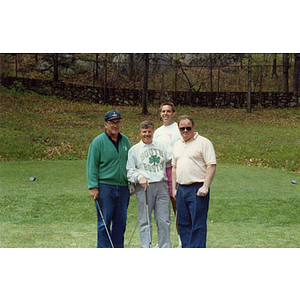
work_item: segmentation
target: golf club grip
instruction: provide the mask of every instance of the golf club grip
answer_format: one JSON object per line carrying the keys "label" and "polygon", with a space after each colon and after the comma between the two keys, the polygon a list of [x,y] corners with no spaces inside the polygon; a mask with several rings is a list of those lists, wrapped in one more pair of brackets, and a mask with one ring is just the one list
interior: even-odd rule
{"label": "golf club grip", "polygon": [[146,205],[148,205],[147,191],[146,189],[145,192]]}

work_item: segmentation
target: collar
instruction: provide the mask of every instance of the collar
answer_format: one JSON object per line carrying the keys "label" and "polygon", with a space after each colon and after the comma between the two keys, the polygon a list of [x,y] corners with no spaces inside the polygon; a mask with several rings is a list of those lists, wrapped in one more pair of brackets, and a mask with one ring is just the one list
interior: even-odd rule
{"label": "collar", "polygon": [[180,136],[181,143],[182,142],[187,144],[188,143],[189,143],[193,141],[199,136],[198,132],[195,132],[193,137],[189,140],[186,142],[183,140],[182,136]]}
{"label": "collar", "polygon": [[143,147],[148,146],[146,145],[151,145],[155,146],[155,143],[153,139],[152,142],[149,144],[145,144],[141,139],[140,143],[142,146]]}
{"label": "collar", "polygon": [[173,124],[167,125],[163,125],[163,127],[168,128],[169,128],[173,126],[177,126],[177,123],[175,122],[171,123]]}
{"label": "collar", "polygon": [[[122,139],[122,136],[119,132],[118,134],[117,143]],[[105,133],[108,138],[112,141],[114,142],[111,137],[107,132],[105,129]]]}

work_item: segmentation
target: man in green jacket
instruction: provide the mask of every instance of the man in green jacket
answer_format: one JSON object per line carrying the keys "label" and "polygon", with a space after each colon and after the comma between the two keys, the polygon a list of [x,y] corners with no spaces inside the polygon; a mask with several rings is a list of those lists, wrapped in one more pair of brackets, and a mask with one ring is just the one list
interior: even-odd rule
{"label": "man in green jacket", "polygon": [[91,195],[95,201],[97,216],[97,248],[108,248],[113,247],[120,248],[124,247],[124,235],[126,227],[127,212],[130,196],[128,188],[128,183],[126,171],[126,166],[128,151],[131,146],[129,139],[124,135],[120,133],[121,116],[118,111],[114,110],[106,113],[104,119],[105,132],[96,137],[92,142],[89,148],[87,163],[87,172],[88,186]]}

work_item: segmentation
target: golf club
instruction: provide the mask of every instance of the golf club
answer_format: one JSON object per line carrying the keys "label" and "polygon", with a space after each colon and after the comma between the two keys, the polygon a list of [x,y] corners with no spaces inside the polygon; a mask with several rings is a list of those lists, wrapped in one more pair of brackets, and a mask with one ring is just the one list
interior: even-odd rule
{"label": "golf club", "polygon": [[175,215],[175,219],[174,230],[173,235],[172,248],[174,247],[174,241],[176,228],[177,216],[177,209]]}
{"label": "golf club", "polygon": [[147,190],[145,190],[146,204],[146,209],[147,217],[148,225],[149,241],[149,248],[151,248],[152,241],[151,240],[150,225],[149,211],[148,204],[147,194]]}
{"label": "golf club", "polygon": [[132,234],[129,242],[127,248],[129,248],[130,244],[136,229],[139,222],[137,220],[137,222],[135,226],[134,230]]}
{"label": "golf club", "polygon": [[114,248],[114,246],[110,236],[110,233],[109,232],[105,221],[101,210],[100,207],[99,202],[98,204],[98,199],[95,200],[95,201],[99,211],[104,225],[108,236],[109,240],[111,244],[112,248]]}

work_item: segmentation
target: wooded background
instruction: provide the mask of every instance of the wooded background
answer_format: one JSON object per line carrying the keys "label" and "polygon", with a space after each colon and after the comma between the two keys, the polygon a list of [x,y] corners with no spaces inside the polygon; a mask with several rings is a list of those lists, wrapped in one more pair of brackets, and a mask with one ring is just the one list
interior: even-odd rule
{"label": "wooded background", "polygon": [[[11,76],[25,78],[57,81],[95,87],[104,88],[104,102],[107,102],[107,89],[130,89],[142,91],[141,101],[143,112],[147,113],[147,90],[151,89],[161,93],[176,92],[189,92],[193,93],[202,92],[218,93],[231,92],[248,92],[247,110],[251,112],[251,93],[262,93],[267,92],[298,93],[300,89],[300,53],[244,53],[240,54],[224,53],[191,54],[173,53],[164,54],[134,53],[123,54],[113,53],[73,53],[69,54],[63,53],[44,53],[28,54],[16,53],[10,54],[1,54],[1,67],[0,74],[1,78]],[[187,62],[187,57],[192,58],[192,62]]]}

